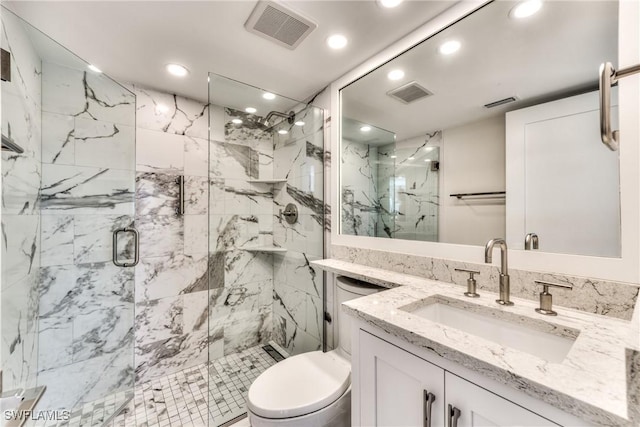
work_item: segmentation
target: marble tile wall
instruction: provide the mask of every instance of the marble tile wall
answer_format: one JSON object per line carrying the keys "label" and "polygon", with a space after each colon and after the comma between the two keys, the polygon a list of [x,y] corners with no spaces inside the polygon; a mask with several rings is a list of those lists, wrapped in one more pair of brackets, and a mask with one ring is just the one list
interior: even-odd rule
{"label": "marble tile wall", "polygon": [[[330,213],[324,199],[324,182],[325,162],[330,161],[324,146],[324,122],[323,109],[308,107],[296,115],[296,120],[304,121],[304,126],[289,125],[285,128],[290,132],[285,135],[275,134],[274,177],[287,179],[286,185],[274,187],[273,220],[273,240],[275,245],[287,249],[287,253],[274,255],[273,332],[274,340],[291,354],[322,349],[323,303],[323,272],[309,265],[310,261],[323,258],[324,242],[324,233],[329,231],[329,222],[325,219]],[[288,224],[279,214],[289,202],[297,205],[299,213],[298,223]]]}
{"label": "marble tile wall", "polygon": [[[370,145],[359,142],[344,140],[342,146],[341,166],[343,185],[342,190],[342,234],[372,236],[379,235],[378,224],[378,215],[382,213],[389,213],[387,208],[390,195],[386,190],[390,187],[386,185],[379,190],[378,165],[378,148]],[[379,161],[394,163],[387,155]],[[388,226],[382,230],[391,230]]]}
{"label": "marble tile wall", "polygon": [[[42,185],[40,201],[41,223],[41,268],[39,288],[38,384],[48,388],[38,406],[43,409],[70,409],[113,392],[130,388],[134,385],[133,368],[134,272],[132,268],[118,268],[112,262],[112,230],[134,224],[135,178],[135,95],[102,74],[69,68],[46,62],[42,66]],[[132,255],[131,241],[123,236],[119,256],[126,258]]]}
{"label": "marble tile wall", "polygon": [[0,345],[1,369],[3,373],[3,390],[7,391],[22,388],[30,388],[36,385],[38,345],[37,335],[38,319],[38,286],[40,263],[40,220],[39,201],[42,169],[40,162],[41,150],[41,61],[22,25],[14,14],[2,12],[1,47],[11,53],[11,82],[2,82],[2,134],[9,136],[26,151],[22,154],[2,151],[0,169],[2,174],[1,225],[2,236],[1,245],[2,270],[0,286],[2,341]]}
{"label": "marble tile wall", "polygon": [[[390,237],[408,240],[438,241],[439,189],[439,172],[431,169],[431,160],[439,160],[435,146],[439,145],[442,139],[442,133],[438,131],[421,138],[413,138],[405,144],[401,143],[378,147],[377,179],[378,197],[381,207],[380,213],[377,217],[378,224],[377,237]],[[427,144],[432,151],[425,151]]]}
{"label": "marble tile wall", "polygon": [[[201,102],[134,85],[132,88],[136,96],[136,112],[135,223],[140,235],[140,261],[135,271],[135,381],[144,381],[169,374],[207,361],[208,337],[208,193],[208,145],[209,107]],[[185,216],[176,215],[179,188],[175,178],[185,175]]]}
{"label": "marble tile wall", "polygon": [[[573,289],[569,291],[559,290],[553,293],[553,303],[557,305],[627,320],[631,319],[640,290],[639,285],[555,274],[509,269],[512,296],[538,301],[539,297],[540,287],[535,285],[534,280],[542,280],[572,285]],[[479,292],[485,291],[498,294],[499,268],[483,264],[475,264],[435,258],[423,257],[400,253],[381,251],[337,245],[331,245],[331,257],[337,259],[368,266],[387,269],[393,271],[457,284],[466,287],[467,273],[454,271],[456,267],[477,270],[481,273],[476,276]]]}
{"label": "marble tile wall", "polygon": [[[210,297],[210,359],[216,359],[268,341],[272,338],[273,306],[273,254],[244,251],[244,247],[273,246],[273,218],[271,213],[275,190],[273,184],[253,183],[249,180],[273,178],[273,132],[267,129],[260,123],[261,117],[229,108],[215,107],[221,114],[223,127],[213,132],[210,144],[209,259]],[[234,119],[241,119],[243,124],[233,124]],[[212,121],[218,122],[214,117],[212,108]]]}

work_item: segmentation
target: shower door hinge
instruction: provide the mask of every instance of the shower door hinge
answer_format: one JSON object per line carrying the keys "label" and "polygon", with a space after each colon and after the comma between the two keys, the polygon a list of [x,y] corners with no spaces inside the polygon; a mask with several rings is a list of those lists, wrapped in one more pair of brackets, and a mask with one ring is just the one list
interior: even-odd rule
{"label": "shower door hinge", "polygon": [[0,48],[0,76],[2,81],[11,82],[11,56],[10,52]]}

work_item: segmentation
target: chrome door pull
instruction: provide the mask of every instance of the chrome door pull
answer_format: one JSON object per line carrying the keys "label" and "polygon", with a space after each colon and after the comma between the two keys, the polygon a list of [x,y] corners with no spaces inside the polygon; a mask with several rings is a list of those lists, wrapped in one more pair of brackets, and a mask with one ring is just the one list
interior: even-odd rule
{"label": "chrome door pull", "polygon": [[611,116],[610,112],[611,104],[611,88],[620,79],[640,72],[640,64],[619,70],[616,70],[609,61],[600,65],[599,93],[600,109],[600,128],[602,141],[611,151],[617,151],[619,147],[619,130],[611,130]]}
{"label": "chrome door pull", "polygon": [[[120,228],[113,231],[113,237],[112,260],[114,264],[119,267],[132,267],[137,265],[139,261],[139,233],[135,228],[131,227],[123,227],[125,228]],[[125,233],[128,232],[133,233],[134,237],[134,259],[133,263],[127,262],[119,262],[118,257],[118,237],[119,233]]]}
{"label": "chrome door pull", "polygon": [[461,415],[461,411],[457,408],[453,406],[450,404],[448,404],[448,420],[447,427],[457,427],[458,421]]}
{"label": "chrome door pull", "polygon": [[435,394],[431,393],[426,390],[423,390],[423,427],[431,427],[432,423],[432,407],[433,403],[436,399]]}
{"label": "chrome door pull", "polygon": [[178,176],[176,179],[176,183],[178,184],[179,188],[178,201],[178,205],[176,208],[176,214],[182,216],[185,214],[185,176]]}

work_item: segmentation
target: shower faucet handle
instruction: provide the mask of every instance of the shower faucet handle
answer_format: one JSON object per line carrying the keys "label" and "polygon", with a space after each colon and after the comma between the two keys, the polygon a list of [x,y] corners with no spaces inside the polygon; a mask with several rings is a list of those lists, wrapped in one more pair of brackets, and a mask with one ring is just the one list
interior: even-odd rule
{"label": "shower faucet handle", "polygon": [[476,291],[477,283],[474,276],[476,274],[480,275],[480,271],[460,268],[455,268],[455,271],[464,272],[469,273],[469,277],[467,280],[467,292],[464,293],[465,296],[473,298],[476,298],[480,296]]}

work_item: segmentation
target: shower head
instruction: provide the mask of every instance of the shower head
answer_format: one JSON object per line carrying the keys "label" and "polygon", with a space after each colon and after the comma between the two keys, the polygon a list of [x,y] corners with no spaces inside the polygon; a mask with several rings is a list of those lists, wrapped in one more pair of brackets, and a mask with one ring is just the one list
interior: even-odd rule
{"label": "shower head", "polygon": [[270,120],[275,116],[280,117],[284,119],[286,119],[289,124],[294,124],[295,122],[295,118],[296,116],[294,111],[291,111],[287,114],[276,111],[270,111],[264,119],[262,123],[267,127],[271,127],[275,126],[275,122],[274,124],[270,126]]}

